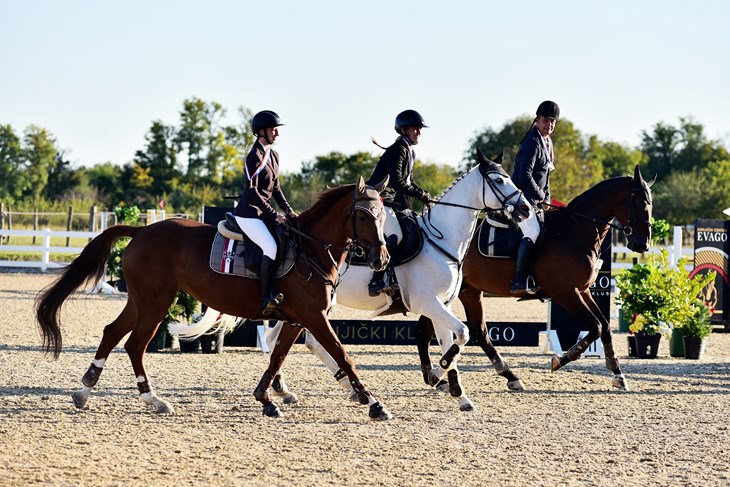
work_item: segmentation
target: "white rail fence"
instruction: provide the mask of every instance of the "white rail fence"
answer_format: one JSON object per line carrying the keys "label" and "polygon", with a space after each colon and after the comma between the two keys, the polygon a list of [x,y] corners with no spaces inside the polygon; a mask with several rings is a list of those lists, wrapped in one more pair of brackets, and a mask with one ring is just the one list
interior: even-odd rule
{"label": "white rail fence", "polygon": [[[49,229],[41,230],[14,230],[0,229],[0,242],[4,242],[6,237],[34,237],[41,241],[41,245],[20,245],[0,244],[0,252],[28,252],[37,254],[38,259],[25,261],[9,260],[0,260],[0,267],[27,268],[37,268],[43,271],[53,268],[60,268],[66,266],[65,262],[55,262],[50,260],[50,253],[79,254],[84,247],[52,246],[51,238],[92,239],[101,232],[65,231],[53,231]],[[690,266],[694,252],[694,248],[682,247],[682,227],[674,227],[673,240],[674,244],[665,247],[651,248],[650,253],[659,253],[661,248],[665,248],[669,254],[670,263],[674,264],[682,257],[690,257]],[[613,254],[630,255],[634,253],[624,246],[615,246],[611,249]],[[612,262],[612,269],[631,268],[634,262]],[[153,222],[157,219],[153,216],[149,219]]]}

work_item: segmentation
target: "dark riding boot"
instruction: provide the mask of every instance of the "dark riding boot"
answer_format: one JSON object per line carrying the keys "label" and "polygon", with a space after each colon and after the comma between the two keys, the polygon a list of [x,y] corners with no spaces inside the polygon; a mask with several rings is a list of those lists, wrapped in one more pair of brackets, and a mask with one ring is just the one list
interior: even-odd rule
{"label": "dark riding boot", "polygon": [[515,276],[512,282],[511,293],[518,294],[526,292],[530,294],[535,294],[540,288],[530,274],[530,270],[532,255],[534,247],[534,243],[528,238],[523,238],[520,243],[518,250],[516,265],[516,271]]}
{"label": "dark riding boot", "polygon": [[370,296],[377,296],[383,291],[385,287],[384,276],[386,271],[384,270],[382,271],[375,271],[371,280],[368,286],[368,291]]}
{"label": "dark riding boot", "polygon": [[[386,270],[375,271],[369,284],[368,285],[368,292],[371,297],[377,296],[386,289],[384,278]],[[392,259],[394,250],[397,246],[397,235],[389,235],[386,239],[386,247]]]}
{"label": "dark riding boot", "polygon": [[269,316],[273,314],[275,310],[279,307],[284,297],[282,293],[277,293],[275,288],[276,284],[274,273],[276,268],[275,261],[264,255],[262,258],[260,274],[261,286],[261,305],[263,316]]}

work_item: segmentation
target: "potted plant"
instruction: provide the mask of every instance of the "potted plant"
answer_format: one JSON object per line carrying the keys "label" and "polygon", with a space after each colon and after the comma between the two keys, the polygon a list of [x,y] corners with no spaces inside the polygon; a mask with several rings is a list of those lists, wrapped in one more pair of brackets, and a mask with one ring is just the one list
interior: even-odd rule
{"label": "potted plant", "polygon": [[637,343],[635,348],[639,357],[646,358],[655,357],[659,341],[662,334],[669,338],[674,329],[682,326],[696,310],[694,305],[701,290],[714,278],[714,274],[699,275],[692,279],[686,269],[687,259],[681,258],[674,266],[668,261],[668,253],[664,249],[647,264],[638,264],[616,277],[616,284],[619,292],[615,302],[632,315],[629,331],[636,336]]}
{"label": "potted plant", "polygon": [[[110,284],[114,285],[119,291],[126,292],[126,285],[123,274],[121,264],[123,253],[129,243],[130,239],[126,237],[117,241],[111,251],[110,256],[107,262],[107,274],[110,279]],[[118,224],[133,224],[137,223],[141,212],[137,206],[119,206],[115,208],[115,215]]]}
{"label": "potted plant", "polygon": [[683,331],[684,353],[685,358],[692,359],[699,359],[703,356],[705,347],[706,339],[712,332],[711,318],[715,310],[709,304],[697,299],[693,305],[694,313],[688,317],[682,327]]}
{"label": "potted plant", "polygon": [[[635,264],[635,266],[624,271],[623,286],[619,288],[619,292],[623,292],[622,300],[617,302],[627,303],[627,306],[618,306],[618,328],[620,332],[628,332],[632,319],[632,315],[630,302],[633,298],[632,294],[636,288],[636,284],[645,278],[647,273],[646,268]],[[653,245],[663,241],[668,237],[669,233],[670,227],[666,220],[660,219],[654,219],[652,216],[651,221],[652,228],[651,232],[652,236],[651,240]]]}

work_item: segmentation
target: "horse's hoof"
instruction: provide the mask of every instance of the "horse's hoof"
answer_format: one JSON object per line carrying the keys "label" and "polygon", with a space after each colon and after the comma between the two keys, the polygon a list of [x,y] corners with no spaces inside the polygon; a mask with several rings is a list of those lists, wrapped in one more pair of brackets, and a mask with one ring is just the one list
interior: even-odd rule
{"label": "horse's hoof", "polygon": [[385,409],[378,401],[370,406],[369,413],[369,417],[374,420],[379,421],[383,421],[392,419],[391,413]]}
{"label": "horse's hoof", "polygon": [[273,418],[281,418],[284,416],[283,414],[275,403],[271,402],[263,406],[263,415]]}
{"label": "horse's hoof", "polygon": [[80,392],[73,392],[72,397],[75,407],[79,409],[84,409],[88,398],[89,397]]}
{"label": "horse's hoof", "polygon": [[289,392],[285,392],[285,393],[278,394],[282,399],[283,403],[289,405],[297,404],[299,401],[297,396],[293,393]]}
{"label": "horse's hoof", "polygon": [[430,382],[431,373],[432,367],[429,363],[428,365],[422,365],[421,368],[423,376],[424,381],[426,385],[433,385]]}
{"label": "horse's hoof", "polygon": [[460,400],[460,405],[459,407],[460,411],[467,412],[472,412],[476,410],[476,409],[473,403],[465,396],[463,396]]}
{"label": "horse's hoof", "polygon": [[435,384],[434,388],[439,392],[444,393],[448,393],[449,391],[449,387],[448,383],[444,380],[440,380]]}
{"label": "horse's hoof", "polygon": [[161,401],[156,404],[155,405],[155,412],[159,414],[169,414],[173,415],[175,414],[175,410],[174,409],[170,403],[163,401]]}
{"label": "horse's hoof", "polygon": [[440,382],[442,378],[445,374],[445,370],[444,370],[439,367],[436,367],[431,370],[429,377],[429,385],[436,387],[435,386]]}
{"label": "horse's hoof", "polygon": [[623,374],[616,374],[612,380],[612,387],[618,390],[623,391],[628,391],[629,387],[626,379]]}
{"label": "horse's hoof", "polygon": [[558,370],[562,367],[560,360],[560,357],[556,354],[554,354],[551,359],[551,371],[554,372]]}
{"label": "horse's hoof", "polygon": [[508,389],[509,390],[515,392],[521,392],[525,390],[525,388],[523,382],[519,379],[512,381],[508,381],[507,385]]}

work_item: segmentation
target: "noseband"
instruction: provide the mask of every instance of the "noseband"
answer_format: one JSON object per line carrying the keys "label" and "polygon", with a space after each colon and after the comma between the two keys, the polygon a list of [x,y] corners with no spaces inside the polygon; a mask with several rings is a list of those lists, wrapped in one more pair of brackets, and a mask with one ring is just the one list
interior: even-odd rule
{"label": "noseband", "polygon": [[629,203],[629,209],[627,221],[625,225],[623,225],[622,230],[625,236],[628,237],[633,236],[634,232],[633,225],[638,224],[645,224],[649,226],[651,225],[651,222],[647,220],[637,220],[634,218],[635,214],[634,201],[636,195],[640,192],[646,194],[645,188],[632,188]]}
{"label": "noseband", "polygon": [[[354,238],[348,246],[348,250],[352,248],[364,248],[370,251],[374,248],[385,247],[387,243],[383,240],[373,243],[363,239],[358,235],[355,218],[357,210],[365,213],[374,220],[377,220],[384,217],[385,213],[381,197],[377,194],[377,199],[372,196],[368,196],[369,191],[375,192],[375,189],[366,189],[362,197],[357,197],[357,187],[353,194],[353,201],[352,208],[350,212]],[[374,204],[378,202],[381,204]]]}

